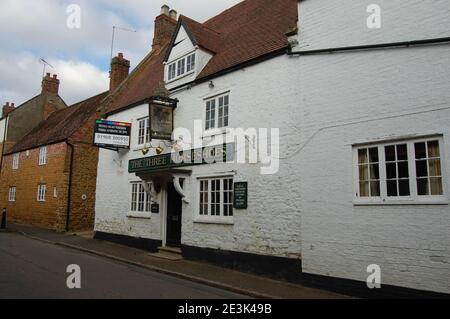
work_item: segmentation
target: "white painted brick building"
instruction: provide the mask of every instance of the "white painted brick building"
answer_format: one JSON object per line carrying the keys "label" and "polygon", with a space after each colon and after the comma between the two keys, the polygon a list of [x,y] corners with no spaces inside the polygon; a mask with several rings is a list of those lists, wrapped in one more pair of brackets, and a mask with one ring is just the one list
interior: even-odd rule
{"label": "white painted brick building", "polygon": [[[194,130],[194,120],[206,121],[206,102],[228,95],[229,101],[229,128],[280,128],[280,167],[276,175],[260,175],[261,164],[217,164],[192,166],[183,186],[187,200],[182,203],[181,244],[188,257],[199,258],[235,266],[233,259],[254,262],[246,270],[258,271],[258,262],[266,272],[277,266],[284,277],[298,279],[303,274],[318,279],[336,278],[358,282],[365,287],[367,265],[376,264],[382,268],[382,285],[450,294],[450,210],[448,204],[450,166],[449,127],[450,113],[450,48],[447,43],[393,46],[344,51],[351,47],[445,38],[450,27],[448,1],[379,1],[383,28],[371,30],[366,27],[368,1],[344,1],[307,0],[298,2],[299,14],[298,34],[291,37],[293,55],[278,53],[251,64],[243,65],[200,81],[196,80],[212,60],[207,50],[189,36],[181,23],[173,43],[184,43],[166,57],[165,80],[173,98],[179,101],[174,113],[174,126]],[[132,183],[141,181],[136,175],[127,173],[129,160],[157,156],[154,148],[143,157],[138,130],[133,129],[130,152],[100,151],[97,191],[96,232],[151,240],[161,245],[167,245],[168,184],[172,177],[164,179],[161,192],[153,199],[160,204],[160,213],[132,212]],[[232,178],[234,182],[249,182],[248,209],[235,209],[229,219],[200,215],[201,179]],[[132,123],[134,129],[148,116],[148,104],[143,103],[111,113],[109,120]],[[170,65],[196,52],[200,58],[193,72],[169,80]],[[436,171],[436,158],[432,156],[439,149],[440,176],[426,175],[415,167],[425,160],[414,156],[423,141],[428,142],[427,171]],[[366,163],[370,170],[358,169],[366,164],[359,150],[377,148],[378,162]],[[391,145],[395,145],[397,158],[388,161],[387,156]],[[420,196],[424,186],[416,181],[427,179],[428,196]],[[372,181],[369,196],[365,195],[366,179]],[[393,164],[396,168],[397,178],[388,178]],[[203,140],[222,131],[205,132]],[[374,179],[361,177],[364,173],[378,175]],[[406,196],[392,196],[394,183],[398,194]],[[337,48],[331,54],[320,50]],[[407,155],[401,152],[405,144]]]}

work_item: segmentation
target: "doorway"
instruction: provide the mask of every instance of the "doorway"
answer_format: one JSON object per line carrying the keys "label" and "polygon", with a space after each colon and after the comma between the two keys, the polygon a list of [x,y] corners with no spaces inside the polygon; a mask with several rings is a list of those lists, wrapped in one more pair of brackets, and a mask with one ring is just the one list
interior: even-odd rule
{"label": "doorway", "polygon": [[168,183],[168,189],[167,212],[167,218],[166,243],[167,246],[181,247],[181,240],[182,218],[182,199],[176,190],[173,183]]}

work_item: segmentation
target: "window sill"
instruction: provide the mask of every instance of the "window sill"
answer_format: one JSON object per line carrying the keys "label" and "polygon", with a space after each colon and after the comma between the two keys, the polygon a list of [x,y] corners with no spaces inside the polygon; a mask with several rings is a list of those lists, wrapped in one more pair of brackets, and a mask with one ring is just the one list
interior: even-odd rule
{"label": "window sill", "polygon": [[169,80],[167,80],[166,84],[168,85],[178,81],[182,79],[192,75],[195,74],[195,70],[193,71],[189,71],[189,73],[185,73],[182,75],[176,77]]}
{"label": "window sill", "polygon": [[386,201],[380,200],[354,200],[353,203],[354,206],[405,206],[412,205],[416,206],[423,205],[449,205],[450,203],[447,198],[441,198],[437,199],[420,199],[398,200],[384,200]]}
{"label": "window sill", "polygon": [[194,221],[194,223],[200,224],[204,224],[223,225],[228,225],[233,226],[234,224],[234,218],[230,217],[224,218],[204,217],[197,217]]}
{"label": "window sill", "polygon": [[141,212],[130,212],[126,214],[128,218],[145,219],[151,219],[152,215],[151,213]]}

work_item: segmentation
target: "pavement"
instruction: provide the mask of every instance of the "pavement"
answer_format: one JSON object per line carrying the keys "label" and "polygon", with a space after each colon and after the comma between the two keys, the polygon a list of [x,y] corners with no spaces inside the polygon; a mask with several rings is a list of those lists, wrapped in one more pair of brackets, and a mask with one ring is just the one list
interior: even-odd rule
{"label": "pavement", "polygon": [[[8,230],[0,232],[1,239],[8,235],[15,235],[39,241],[48,246],[55,246],[76,252],[81,256],[94,256],[103,258],[117,265],[127,265],[149,271],[153,276],[162,275],[181,280],[213,289],[218,289],[222,294],[211,293],[211,298],[216,298],[221,295],[227,298],[240,298],[244,296],[263,299],[345,299],[350,297],[319,289],[312,288],[301,285],[241,272],[206,263],[183,260],[171,260],[159,258],[152,256],[148,252],[104,241],[97,240],[92,238],[93,232],[87,232],[78,234],[58,233],[34,227],[14,224],[8,224]],[[222,291],[235,294],[227,296]],[[0,241],[0,249],[3,249],[3,241]],[[191,297],[199,296],[195,294],[186,294]]]}

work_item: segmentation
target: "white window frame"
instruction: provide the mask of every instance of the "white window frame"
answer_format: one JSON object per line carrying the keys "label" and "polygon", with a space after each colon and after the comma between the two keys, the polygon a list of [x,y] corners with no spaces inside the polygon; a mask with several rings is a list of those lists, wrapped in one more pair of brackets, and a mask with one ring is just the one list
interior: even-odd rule
{"label": "white window frame", "polygon": [[[215,132],[222,133],[230,126],[230,92],[227,92],[208,98],[204,100],[204,105],[205,109],[204,114],[204,130],[207,136],[209,134],[214,134]],[[214,103],[214,119],[211,115],[212,111],[211,110]],[[207,125],[213,121],[214,121],[214,126]],[[222,111],[222,117],[220,115]],[[221,123],[221,118],[223,121]],[[221,100],[223,101],[221,104]],[[226,104],[225,102],[229,102]]]}
{"label": "white window frame", "polygon": [[[130,193],[129,212],[126,217],[145,218],[150,218],[152,214],[151,209],[152,199],[150,195],[145,191],[142,181],[131,181],[130,184]],[[142,210],[140,207],[142,201]]]}
{"label": "white window frame", "polygon": [[166,64],[167,68],[166,67],[167,73],[167,81],[170,82],[175,81],[179,79],[192,74],[195,73],[197,62],[197,57],[195,51],[187,54],[180,58],[174,60]]}
{"label": "white window frame", "polygon": [[39,154],[38,165],[41,166],[45,165],[47,164],[48,148],[47,146],[44,146],[39,148]]}
{"label": "white window frame", "polygon": [[20,153],[15,153],[13,156],[12,169],[14,170],[18,170],[19,168],[20,157]]}
{"label": "white window frame", "polygon": [[[137,126],[136,124],[137,129],[136,142],[138,148],[141,148],[151,142],[150,139],[150,118],[148,117],[144,117],[146,118],[141,118],[137,120]],[[141,140],[143,140],[142,144]],[[144,127],[141,126],[143,125]],[[144,135],[141,134],[143,133]]]}
{"label": "white window frame", "polygon": [[[449,204],[447,179],[445,165],[444,143],[442,136],[400,140],[392,141],[385,141],[377,143],[373,143],[364,145],[358,145],[353,147],[354,190],[354,204],[359,205],[447,205]],[[439,144],[442,180],[443,195],[418,195],[417,184],[415,145],[417,143],[425,143],[438,140]],[[387,197],[387,186],[385,146],[400,145],[407,144],[409,178],[410,196]],[[359,197],[360,187],[358,150],[367,148],[369,149],[378,147],[380,183],[380,197]]]}
{"label": "white window frame", "polygon": [[46,200],[46,184],[39,184],[38,186],[37,197],[37,201],[40,202],[45,202]]}
{"label": "white window frame", "polygon": [[9,188],[9,192],[8,201],[11,202],[16,202],[16,198],[17,190],[16,186],[12,186]]}
{"label": "white window frame", "polygon": [[[198,223],[226,224],[233,225],[234,221],[235,210],[233,206],[233,198],[234,176],[230,175],[223,175],[225,176],[205,177],[198,177],[198,188],[197,192],[198,196],[197,201],[197,212],[194,221]],[[220,183],[219,199],[216,197],[213,204],[213,184],[218,182]],[[219,215],[217,215],[217,210],[213,216],[212,213],[212,209],[213,205],[219,205]],[[225,181],[229,181],[232,187],[225,191]],[[202,183],[207,183],[207,188],[206,192],[201,190]],[[207,201],[203,203],[202,193],[207,194]],[[225,203],[229,209],[228,216],[225,216]],[[200,206],[207,207],[206,213]],[[227,199],[226,193],[229,195]]]}

